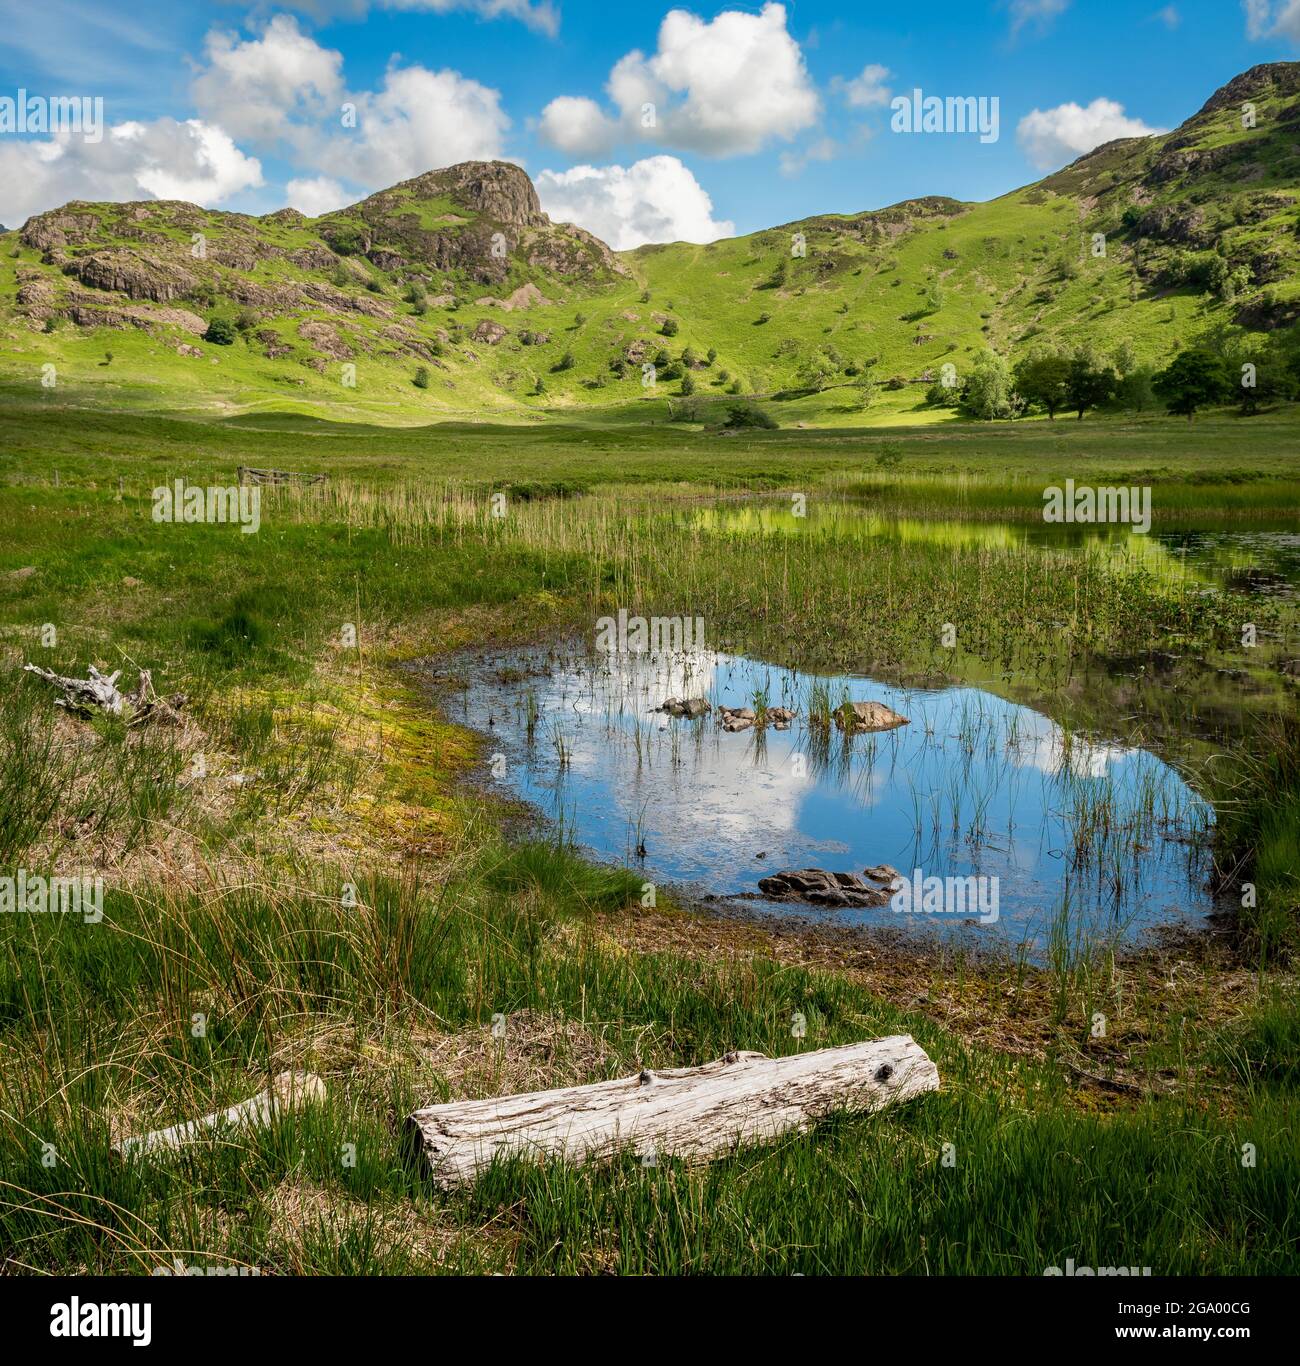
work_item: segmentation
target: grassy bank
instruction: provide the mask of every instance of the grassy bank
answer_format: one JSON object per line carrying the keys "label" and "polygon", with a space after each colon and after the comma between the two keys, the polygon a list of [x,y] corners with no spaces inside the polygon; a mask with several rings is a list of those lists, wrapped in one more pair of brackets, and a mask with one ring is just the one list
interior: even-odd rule
{"label": "grassy bank", "polygon": [[[0,865],[99,871],[110,887],[102,923],[17,914],[0,917],[0,1218],[10,1269],[141,1271],[173,1258],[286,1272],[350,1270],[1040,1272],[1062,1262],[1151,1265],[1153,1272],[1294,1271],[1296,984],[1284,958],[1297,924],[1294,686],[1277,668],[1295,649],[1289,602],[1224,591],[1147,543],[1038,547],[1018,535],[1046,478],[1154,475],[1155,505],[1248,527],[1297,506],[1297,433],[1225,418],[1181,428],[1083,422],[1068,445],[1044,423],[940,438],[789,432],[727,440],[669,428],[438,429],[395,433],[294,421],[222,423],[9,407],[0,417],[0,618],[8,686],[0,703]],[[1224,873],[1258,887],[1243,936],[1039,970],[946,957],[910,965],[860,947],[794,951],[782,937],[639,907],[640,878],[588,866],[562,846],[505,840],[506,811],[464,790],[479,742],[427,708],[390,665],[476,643],[583,635],[615,608],[705,617],[710,642],[780,662],[931,682],[968,681],[1040,707],[1069,726],[1160,748],[1218,803]],[[458,1197],[435,1197],[402,1157],[400,1116],[420,1102],[605,1079],[645,1066],[698,1064],[736,1047],[783,1053],[898,1031],[912,1032],[938,1062],[943,1090],[891,1116],[836,1120],[813,1135],[739,1153],[703,1171],[625,1161],[605,1170],[503,1168]],[[216,1140],[171,1163],[125,1167],[108,1154],[110,1137],[173,1123],[245,1097],[286,1067],[312,1068],[330,1088],[325,1107],[254,1140]],[[56,716],[45,684],[15,672],[31,659],[60,672],[149,667],[160,692],[188,694],[184,726],[162,729]],[[238,463],[329,472],[326,487],[265,494],[260,529],[154,523],[148,489],[175,479],[227,483]],[[808,492],[811,517],[791,529],[735,499],[742,490]],[[1242,621],[1258,626],[1260,647],[1242,648]],[[506,489],[505,517],[494,517],[487,494]]]}

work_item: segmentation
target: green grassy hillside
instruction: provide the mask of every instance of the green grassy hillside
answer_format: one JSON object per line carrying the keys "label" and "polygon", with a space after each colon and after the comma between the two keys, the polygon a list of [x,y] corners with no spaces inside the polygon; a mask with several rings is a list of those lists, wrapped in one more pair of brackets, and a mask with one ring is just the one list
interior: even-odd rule
{"label": "green grassy hillside", "polygon": [[[407,424],[445,416],[517,420],[586,407],[658,420],[684,391],[706,397],[748,393],[799,399],[785,420],[830,425],[949,418],[952,410],[926,405],[925,394],[947,363],[961,376],[988,347],[1014,360],[1041,346],[1089,343],[1108,355],[1125,346],[1127,364],[1157,366],[1205,339],[1253,356],[1300,318],[1300,63],[1277,63],[1242,74],[1170,135],[1110,143],[1047,179],[983,205],[933,197],[849,216],[822,216],[705,246],[672,243],[615,255],[587,232],[547,222],[525,173],[505,163],[470,163],[419,177],[317,220],[286,210],[257,219],[178,203],[74,204],[34,218],[0,243],[0,383],[26,390],[55,387],[76,401],[219,411],[278,409]],[[212,322],[229,325],[230,344],[216,342]]]}

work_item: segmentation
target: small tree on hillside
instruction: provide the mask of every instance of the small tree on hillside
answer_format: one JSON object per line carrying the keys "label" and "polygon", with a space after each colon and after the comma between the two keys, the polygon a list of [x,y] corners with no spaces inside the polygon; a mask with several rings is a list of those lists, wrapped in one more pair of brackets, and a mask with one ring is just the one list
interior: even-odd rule
{"label": "small tree on hillside", "polygon": [[1070,362],[1064,357],[1051,353],[1043,353],[1028,358],[1020,362],[1014,373],[1015,388],[1027,403],[1044,408],[1052,421],[1056,412],[1064,407],[1068,399],[1067,386],[1070,375]]}
{"label": "small tree on hillside", "polygon": [[985,351],[977,359],[962,388],[960,406],[971,416],[984,420],[1004,419],[1014,416],[1019,406],[1019,400],[1013,386],[1010,368],[1006,360],[992,351]]}
{"label": "small tree on hillside", "polygon": [[1149,366],[1139,366],[1123,374],[1117,387],[1116,396],[1122,407],[1129,412],[1140,413],[1145,411],[1155,403],[1153,385],[1154,372]]}
{"label": "small tree on hillside", "polygon": [[662,335],[671,337],[676,335],[679,330],[679,325],[677,320],[669,317],[664,319],[661,328]]}
{"label": "small tree on hillside", "polygon": [[237,335],[233,322],[225,318],[214,318],[210,322],[204,335],[204,340],[211,344],[228,346],[233,344]]}
{"label": "small tree on hillside", "polygon": [[1114,372],[1096,360],[1088,351],[1080,350],[1069,362],[1065,388],[1070,407],[1076,411],[1078,420],[1082,420],[1087,409],[1096,407],[1106,402],[1114,395],[1117,382]]}
{"label": "small tree on hillside", "polygon": [[1164,371],[1156,375],[1153,381],[1153,390],[1165,403],[1169,413],[1187,417],[1190,423],[1200,408],[1222,402],[1226,397],[1227,383],[1222,360],[1212,352],[1204,349],[1195,349],[1180,353]]}
{"label": "small tree on hillside", "polygon": [[834,367],[830,359],[823,353],[819,352],[805,360],[799,367],[798,376],[800,384],[804,387],[819,393],[826,389],[835,373]]}

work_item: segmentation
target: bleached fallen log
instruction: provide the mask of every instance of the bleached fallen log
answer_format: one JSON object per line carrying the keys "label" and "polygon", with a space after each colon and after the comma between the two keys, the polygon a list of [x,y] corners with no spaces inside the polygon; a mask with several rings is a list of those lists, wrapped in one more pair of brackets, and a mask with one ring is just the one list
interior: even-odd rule
{"label": "bleached fallen log", "polygon": [[833,1111],[871,1112],[939,1088],[937,1067],[909,1035],[902,1035],[777,1058],[742,1051],[698,1067],[643,1072],[636,1076],[585,1086],[439,1105],[416,1111],[407,1118],[410,1135],[429,1162],[436,1182],[447,1188],[472,1181],[498,1157],[563,1158],[576,1163],[606,1159],[620,1151],[633,1150],[649,1161],[663,1156],[704,1162],[731,1149],[737,1143],[767,1140],[788,1132],[802,1132]]}
{"label": "bleached fallen log", "polygon": [[198,1119],[142,1135],[126,1138],[113,1145],[114,1150],[123,1156],[165,1149],[178,1149],[209,1131],[235,1132],[269,1125],[276,1116],[325,1100],[326,1089],[322,1080],[313,1073],[286,1072],[277,1075],[267,1089],[241,1103]]}
{"label": "bleached fallen log", "polygon": [[152,686],[151,671],[140,669],[136,689],[129,693],[121,693],[116,685],[122,671],[105,676],[92,665],[88,666],[88,678],[84,680],[58,675],[42,667],[29,663],[24,666],[24,671],[34,673],[62,691],[65,696],[54,703],[79,715],[89,715],[98,710],[117,716],[126,711],[130,718],[129,724],[137,725],[151,719],[179,722],[179,708],[186,704],[184,694],[175,694],[166,700],[158,696]]}

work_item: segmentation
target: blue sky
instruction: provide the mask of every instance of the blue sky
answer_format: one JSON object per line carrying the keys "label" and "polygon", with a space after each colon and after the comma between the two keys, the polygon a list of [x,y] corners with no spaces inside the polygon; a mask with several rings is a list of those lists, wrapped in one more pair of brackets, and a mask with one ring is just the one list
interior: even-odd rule
{"label": "blue sky", "polygon": [[[223,208],[263,213],[287,203],[317,213],[424,170],[459,160],[501,156],[526,166],[553,217],[576,220],[619,246],[680,237],[697,240],[764,227],[823,211],[851,212],[930,192],[984,200],[1036,178],[1109,137],[1174,127],[1230,77],[1258,62],[1300,58],[1300,0],[968,0],[927,6],[816,0],[750,6],[615,4],[586,0],[307,0],[291,5],[46,0],[9,8],[0,40],[0,95],[103,97],[105,130],[99,139],[0,132],[0,221],[10,225],[70,198],[186,198]],[[907,135],[891,130],[891,99],[919,87],[926,95],[998,98],[997,141],[962,133]]]}

